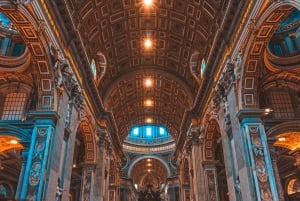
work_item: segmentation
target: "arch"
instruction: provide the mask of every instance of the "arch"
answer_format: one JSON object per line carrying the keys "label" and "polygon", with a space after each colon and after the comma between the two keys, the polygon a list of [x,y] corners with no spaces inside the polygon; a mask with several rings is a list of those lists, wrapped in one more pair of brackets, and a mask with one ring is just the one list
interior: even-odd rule
{"label": "arch", "polygon": [[77,130],[81,132],[84,141],[85,149],[85,163],[96,163],[96,150],[95,135],[92,129],[90,124],[86,121],[88,120],[84,120],[80,122],[80,123]]}
{"label": "arch", "polygon": [[254,36],[253,40],[249,40],[247,47],[248,52],[245,61],[244,66],[241,86],[242,104],[244,108],[248,108],[259,107],[259,98],[258,89],[253,86],[258,86],[259,78],[261,74],[262,68],[261,62],[263,58],[263,54],[267,46],[267,44],[274,33],[278,25],[295,7],[295,6],[299,8],[299,3],[296,1],[291,1],[289,2],[283,2],[271,4],[271,6],[267,8],[263,15],[257,20],[257,24],[253,19],[249,24],[250,30]]}
{"label": "arch", "polygon": [[31,138],[31,130],[22,129],[16,126],[5,124],[1,124],[0,127],[0,136],[4,135],[8,135],[13,136],[20,139],[21,140],[20,142],[21,144],[24,143],[30,142]]}
{"label": "arch", "polygon": [[20,4],[16,7],[11,1],[6,1],[1,3],[0,12],[4,13],[11,21],[18,30],[26,45],[27,46],[32,58],[35,62],[34,63],[36,77],[37,89],[39,89],[37,93],[41,98],[38,99],[37,108],[39,109],[50,110],[54,109],[54,100],[56,100],[55,93],[55,87],[52,69],[50,66],[50,60],[48,51],[49,47],[44,43],[49,42],[48,37],[44,29],[43,22],[36,19],[24,5]]}
{"label": "arch", "polygon": [[213,119],[209,121],[205,131],[204,148],[205,160],[214,160],[215,158],[215,142],[216,134],[219,134],[221,137],[220,132],[220,128],[218,122],[214,119]]}
{"label": "arch", "polygon": [[157,156],[151,155],[146,155],[139,157],[133,160],[131,164],[128,169],[128,177],[132,177],[131,176],[132,169],[136,163],[144,159],[148,158],[152,158],[157,160],[161,162],[165,167],[167,171],[168,175],[168,177],[171,176],[171,172],[169,167],[167,163],[161,158]]}
{"label": "arch", "polygon": [[278,124],[271,128],[266,132],[267,137],[270,138],[275,137],[279,134],[287,132],[300,132],[300,122],[299,120],[297,121],[289,121],[282,123]]}

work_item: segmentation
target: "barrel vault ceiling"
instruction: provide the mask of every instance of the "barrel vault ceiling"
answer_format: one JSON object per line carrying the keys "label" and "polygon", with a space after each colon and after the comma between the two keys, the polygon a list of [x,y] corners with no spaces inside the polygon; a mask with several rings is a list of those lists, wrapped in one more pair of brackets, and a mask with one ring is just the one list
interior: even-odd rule
{"label": "barrel vault ceiling", "polygon": [[[240,11],[237,8],[246,2],[221,0],[154,0],[154,5],[147,9],[142,0],[70,0],[66,1],[54,0],[49,0],[45,2],[53,14],[53,18],[60,28],[63,39],[75,56],[82,75],[87,81],[82,84],[88,88],[91,96],[100,97],[103,109],[111,113],[118,129],[119,140],[122,142],[133,125],[140,125],[145,123],[145,119],[149,117],[153,119],[153,123],[166,126],[174,137],[178,137],[183,120],[187,113],[195,108],[199,99],[199,92],[210,84],[215,70],[213,66],[215,58],[224,40],[229,40],[235,25],[231,24]],[[103,78],[97,83],[89,81],[92,79],[89,66],[92,59],[97,59],[98,55],[103,55],[106,60],[106,66],[103,70]],[[205,79],[199,76],[202,59],[208,62]],[[153,47],[145,50],[144,43],[146,38],[152,38]],[[147,77],[153,79],[153,87],[145,88],[144,81]],[[154,102],[151,107],[145,107],[144,102],[147,98]],[[196,54],[191,67],[191,56]]]}

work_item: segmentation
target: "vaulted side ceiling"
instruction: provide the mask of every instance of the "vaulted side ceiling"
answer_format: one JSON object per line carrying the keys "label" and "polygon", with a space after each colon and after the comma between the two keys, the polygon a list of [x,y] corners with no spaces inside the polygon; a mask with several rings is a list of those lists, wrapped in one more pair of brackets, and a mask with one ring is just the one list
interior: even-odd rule
{"label": "vaulted side ceiling", "polygon": [[[200,78],[201,61],[211,59],[211,64],[215,63],[213,56],[219,51],[216,43],[227,39],[232,31],[232,18],[238,16],[236,8],[241,5],[240,1],[210,0],[154,0],[154,5],[149,8],[145,7],[142,0],[72,0],[63,2],[56,0],[47,2],[56,14],[55,19],[60,26],[66,41],[75,51],[78,56],[78,62],[83,73],[90,75],[88,63],[100,53],[105,56],[107,63],[105,74],[99,83],[95,84],[105,110],[111,112],[116,124],[121,143],[128,134],[131,126],[145,124],[145,118],[152,118],[154,124],[165,125],[174,137],[178,137],[185,113],[193,109],[199,100],[199,91],[201,87],[207,87],[208,80],[212,79],[214,69],[208,65],[206,78]],[[143,84],[145,78],[150,78],[154,80],[153,88],[146,89]],[[144,48],[143,42],[147,38],[151,38],[154,46],[149,50]],[[147,99],[151,99],[154,103],[152,107],[145,107],[143,102]],[[197,57],[196,65],[193,59],[192,71],[190,64],[191,56],[196,53]],[[94,93],[95,89],[90,91]]]}

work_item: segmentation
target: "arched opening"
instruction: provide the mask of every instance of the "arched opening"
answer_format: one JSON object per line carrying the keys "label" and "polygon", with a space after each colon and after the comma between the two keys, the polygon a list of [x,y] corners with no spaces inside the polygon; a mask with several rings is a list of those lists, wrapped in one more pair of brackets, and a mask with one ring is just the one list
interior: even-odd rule
{"label": "arched opening", "polygon": [[135,163],[132,168],[130,174],[132,179],[133,185],[138,196],[137,196],[139,201],[156,201],[161,199],[160,194],[161,194],[166,183],[167,178],[168,176],[168,172],[164,164],[160,161],[154,158],[144,158]]}
{"label": "arched opening", "polygon": [[[79,201],[83,199],[83,197],[89,197],[91,192],[91,187],[90,183],[93,178],[91,173],[86,168],[88,164],[94,164],[96,159],[95,144],[94,138],[90,123],[89,124],[87,120],[83,120],[79,125],[76,134],[74,149],[73,160],[71,180],[69,196],[72,201]],[[86,186],[89,185],[89,187]]]}
{"label": "arched opening", "polygon": [[82,164],[84,163],[85,157],[85,146],[83,138],[83,135],[79,130],[76,135],[75,145],[74,150],[72,171],[70,189],[70,196],[72,201],[80,201],[81,199],[80,195],[80,191],[82,183],[83,169]]}
{"label": "arched opening", "polygon": [[20,139],[16,137],[7,135],[0,135],[0,200],[5,200],[14,199],[18,188],[19,175],[20,175],[22,163],[21,158],[21,154],[23,147],[22,143],[21,145],[20,143]]}
{"label": "arched opening", "polygon": [[[205,139],[205,159],[209,161],[214,161],[214,165],[215,172],[210,169],[206,170],[205,170],[207,175],[208,195],[211,198],[217,196],[218,196],[220,201],[229,201],[229,199],[228,194],[229,194],[227,181],[223,150],[222,139],[220,131],[220,128],[217,121],[213,119],[208,123],[208,127],[206,128]],[[216,190],[212,184],[216,181],[217,186]],[[215,194],[212,192],[216,191]]]}

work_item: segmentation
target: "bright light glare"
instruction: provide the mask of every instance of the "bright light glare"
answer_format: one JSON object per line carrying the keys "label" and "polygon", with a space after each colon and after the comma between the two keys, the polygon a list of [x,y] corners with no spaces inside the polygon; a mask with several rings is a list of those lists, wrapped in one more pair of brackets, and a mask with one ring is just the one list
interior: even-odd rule
{"label": "bright light glare", "polygon": [[273,111],[271,110],[273,109],[267,108],[265,109],[265,113],[269,113]]}
{"label": "bright light glare", "polygon": [[10,142],[9,140],[10,144],[15,144],[13,145],[18,144],[18,141],[16,140],[10,140]]}
{"label": "bright light glare", "polygon": [[144,83],[146,87],[151,87],[153,83],[153,80],[149,78],[145,80]]}
{"label": "bright light glare", "polygon": [[281,137],[277,139],[279,140],[277,141],[282,142],[286,140],[286,138],[285,137]]}
{"label": "bright light glare", "polygon": [[144,0],[144,5],[147,6],[151,6],[153,4],[153,0]]}
{"label": "bright light glare", "polygon": [[152,118],[147,118],[146,121],[146,123],[152,123],[153,122]]}
{"label": "bright light glare", "polygon": [[145,106],[153,106],[153,101],[148,99],[148,100],[145,101]]}
{"label": "bright light glare", "polygon": [[148,38],[149,39],[145,39],[144,44],[144,45],[146,49],[150,49],[152,46],[152,40]]}

